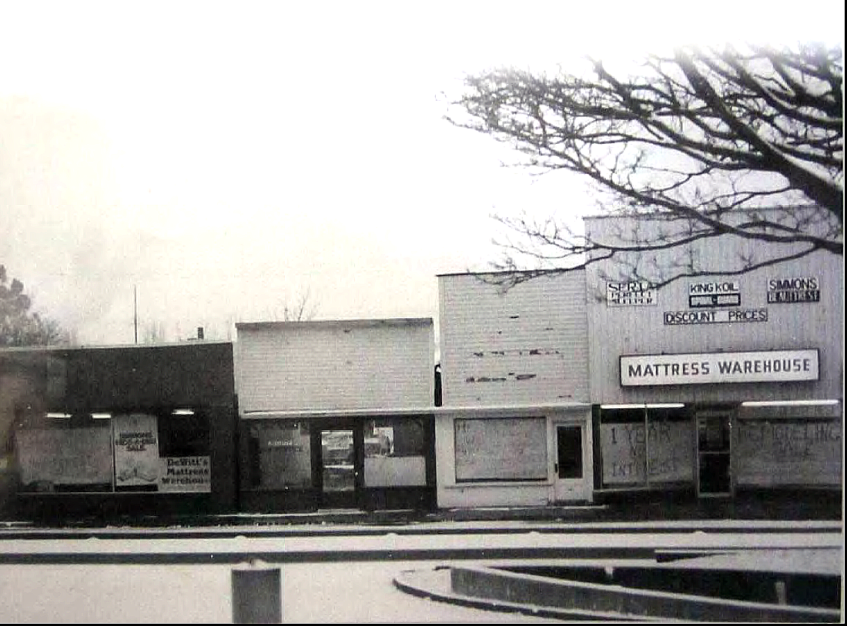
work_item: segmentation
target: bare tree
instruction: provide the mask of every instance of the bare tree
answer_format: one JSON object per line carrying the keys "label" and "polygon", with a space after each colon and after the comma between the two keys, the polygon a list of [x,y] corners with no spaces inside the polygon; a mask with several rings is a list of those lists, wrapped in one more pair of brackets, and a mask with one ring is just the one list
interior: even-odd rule
{"label": "bare tree", "polygon": [[308,290],[299,296],[293,305],[286,304],[284,305],[282,317],[284,321],[307,321],[313,319],[317,310],[317,306],[309,303],[310,297],[310,291]]}
{"label": "bare tree", "polygon": [[[561,73],[556,76],[502,68],[467,77],[465,93],[450,103],[449,121],[513,145],[527,158],[519,163],[539,172],[571,171],[589,180],[597,191],[597,214],[616,216],[645,216],[670,223],[666,233],[646,239],[625,232],[607,240],[597,239],[570,226],[576,216],[573,211],[541,219],[496,215],[510,236],[498,242],[503,252],[502,260],[491,264],[502,272],[491,280],[507,287],[550,271],[569,271],[628,252],[667,250],[726,235],[764,242],[784,252],[744,264],[743,272],[823,250],[843,256],[843,63],[841,47],[810,45],[779,49],[770,47],[726,48],[721,50],[681,49],[669,57],[648,56],[637,76],[622,78],[609,71],[601,60],[591,59],[585,77]],[[649,277],[658,287],[685,276],[720,274],[723,268],[693,265]]]}
{"label": "bare tree", "polygon": [[142,342],[147,344],[164,343],[167,339],[167,334],[164,322],[153,320],[145,322],[143,329]]}

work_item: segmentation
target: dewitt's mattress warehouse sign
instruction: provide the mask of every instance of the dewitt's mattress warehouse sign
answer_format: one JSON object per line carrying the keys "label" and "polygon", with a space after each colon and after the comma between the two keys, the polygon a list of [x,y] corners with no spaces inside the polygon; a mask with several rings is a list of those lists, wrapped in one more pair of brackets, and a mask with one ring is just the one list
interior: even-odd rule
{"label": "dewitt's mattress warehouse sign", "polygon": [[620,356],[620,374],[621,386],[638,386],[725,383],[812,381],[819,379],[818,349],[722,353],[703,353]]}

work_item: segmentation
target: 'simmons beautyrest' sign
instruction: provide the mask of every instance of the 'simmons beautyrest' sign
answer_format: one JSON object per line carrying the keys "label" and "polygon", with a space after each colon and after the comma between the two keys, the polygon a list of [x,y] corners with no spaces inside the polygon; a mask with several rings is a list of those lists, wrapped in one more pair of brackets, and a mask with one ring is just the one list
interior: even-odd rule
{"label": "'simmons beautyrest' sign", "polygon": [[634,386],[757,382],[773,382],[818,380],[818,350],[812,349],[753,352],[676,354],[625,356],[620,356],[620,378],[622,386]]}

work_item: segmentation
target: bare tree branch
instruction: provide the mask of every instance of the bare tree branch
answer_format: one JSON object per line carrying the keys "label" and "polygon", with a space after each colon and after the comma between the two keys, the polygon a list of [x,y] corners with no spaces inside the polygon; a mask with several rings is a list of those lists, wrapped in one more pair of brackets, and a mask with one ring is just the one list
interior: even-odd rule
{"label": "bare tree branch", "polygon": [[[601,215],[642,215],[670,222],[681,220],[692,225],[691,235],[661,242],[632,239],[626,243],[590,240],[562,226],[580,215],[574,208],[542,223],[499,216],[499,220],[515,237],[499,242],[505,257],[492,265],[500,273],[515,272],[515,277],[496,279],[521,282],[551,270],[562,271],[585,266],[599,257],[689,245],[694,240],[729,235],[784,247],[785,253],[768,261],[769,265],[820,250],[843,256],[843,63],[841,49],[802,45],[796,49],[751,48],[745,51],[682,49],[669,58],[648,57],[639,76],[623,78],[611,73],[600,60],[589,60],[590,72],[583,75],[563,74],[555,77],[510,69],[498,69],[467,77],[465,93],[451,102],[447,119],[456,126],[475,130],[511,145],[527,158],[521,163],[535,171],[569,171],[582,175],[596,186]],[[718,273],[720,268],[693,268],[679,273],[679,277],[696,272]],[[746,219],[732,217],[739,212],[750,214]],[[658,283],[674,277],[655,277]]]}

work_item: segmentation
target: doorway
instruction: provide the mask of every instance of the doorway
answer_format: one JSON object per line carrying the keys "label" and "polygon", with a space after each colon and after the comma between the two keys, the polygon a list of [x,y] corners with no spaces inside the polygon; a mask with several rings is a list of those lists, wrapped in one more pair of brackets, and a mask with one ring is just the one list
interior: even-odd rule
{"label": "doorway", "polygon": [[731,412],[727,410],[717,410],[697,413],[698,483],[698,495],[702,497],[721,496],[727,496],[731,495],[730,461],[731,457]]}
{"label": "doorway", "polygon": [[586,456],[583,426],[578,424],[554,424],[556,448],[554,471],[554,497],[557,502],[588,500],[587,493],[584,463]]}
{"label": "doorway", "polygon": [[356,508],[356,483],[354,433],[353,429],[338,429],[334,428],[320,430],[320,439],[319,472],[321,477],[320,504],[321,508]]}

